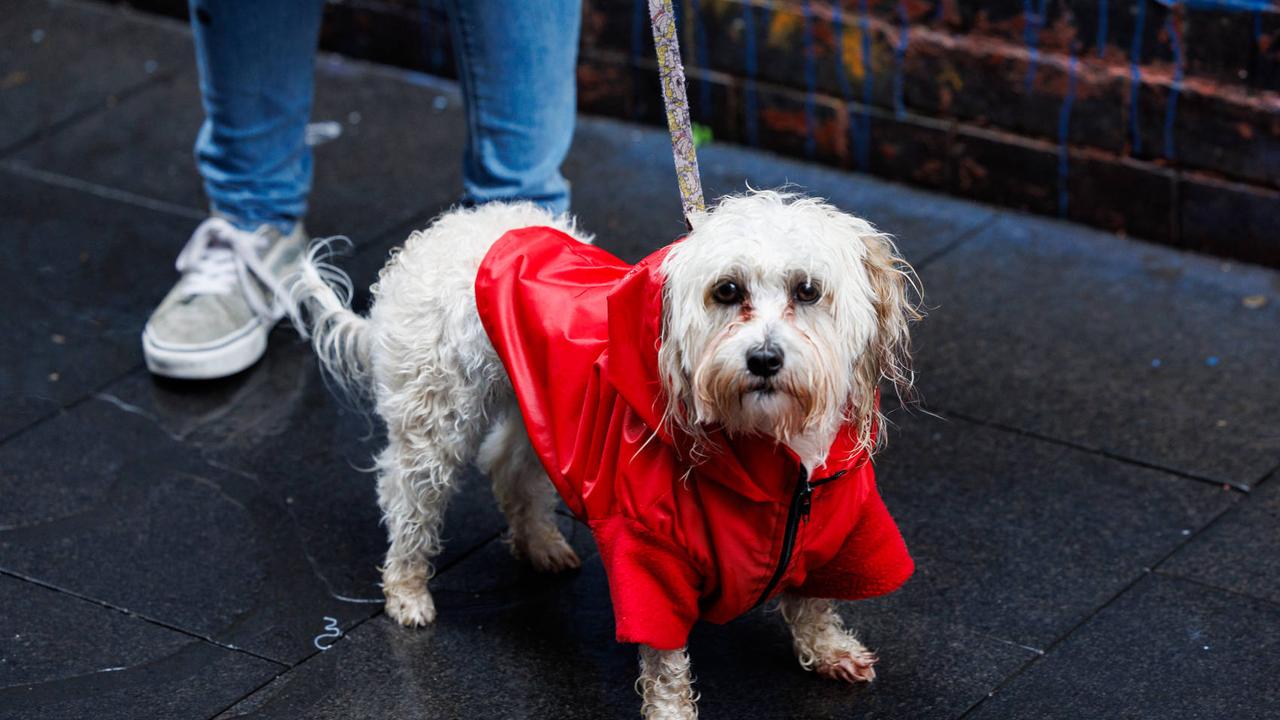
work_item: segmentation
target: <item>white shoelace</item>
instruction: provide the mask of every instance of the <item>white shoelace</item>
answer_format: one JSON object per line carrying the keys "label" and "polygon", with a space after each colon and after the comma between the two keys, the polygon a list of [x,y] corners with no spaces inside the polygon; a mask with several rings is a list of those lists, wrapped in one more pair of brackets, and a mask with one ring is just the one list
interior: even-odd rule
{"label": "white shoelace", "polygon": [[[263,319],[277,320],[285,314],[289,295],[280,281],[263,262],[259,253],[269,247],[269,239],[265,234],[241,230],[222,217],[211,217],[200,224],[177,258],[176,267],[183,276],[182,281],[183,291],[193,295],[227,295],[239,288],[252,310]],[[270,290],[271,298],[265,297],[258,283]]]}

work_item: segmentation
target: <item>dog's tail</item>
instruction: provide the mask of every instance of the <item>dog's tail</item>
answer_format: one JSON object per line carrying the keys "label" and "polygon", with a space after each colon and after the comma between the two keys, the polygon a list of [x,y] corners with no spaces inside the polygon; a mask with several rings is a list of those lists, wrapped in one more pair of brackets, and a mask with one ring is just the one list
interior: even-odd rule
{"label": "dog's tail", "polygon": [[353,312],[350,307],[353,291],[352,282],[346,274],[330,262],[340,245],[349,245],[349,240],[339,237],[314,241],[301,261],[298,273],[294,276],[289,288],[294,309],[290,316],[300,335],[310,339],[323,371],[350,399],[364,395],[370,386],[372,340],[368,319]]}

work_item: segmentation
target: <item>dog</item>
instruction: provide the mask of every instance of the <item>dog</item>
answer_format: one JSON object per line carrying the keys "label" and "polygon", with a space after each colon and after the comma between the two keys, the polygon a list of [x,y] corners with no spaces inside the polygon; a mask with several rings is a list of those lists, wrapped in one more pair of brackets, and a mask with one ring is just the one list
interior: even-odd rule
{"label": "dog", "polygon": [[821,200],[780,190],[729,195],[692,219],[689,235],[631,266],[601,250],[566,216],[554,216],[528,203],[494,204],[449,211],[409,238],[380,272],[367,318],[350,311],[351,282],[327,260],[326,245],[313,246],[292,288],[300,329],[309,333],[323,369],[345,389],[369,394],[388,431],[387,446],[376,459],[377,493],[391,543],[381,572],[387,614],[406,627],[432,624],[437,614],[428,585],[447,501],[465,465],[474,462],[490,476],[514,553],[542,572],[562,572],[582,565],[553,520],[558,498],[591,528],[607,573],[619,641],[639,643],[642,713],[649,718],[693,718],[697,708],[685,638],[697,619],[723,622],[776,598],[802,667],[845,682],[871,681],[876,658],[845,626],[834,601],[869,597],[895,590],[913,572],[910,557],[876,490],[870,459],[884,441],[879,386],[886,381],[904,398],[912,388],[909,324],[920,319],[918,280],[887,234]]}

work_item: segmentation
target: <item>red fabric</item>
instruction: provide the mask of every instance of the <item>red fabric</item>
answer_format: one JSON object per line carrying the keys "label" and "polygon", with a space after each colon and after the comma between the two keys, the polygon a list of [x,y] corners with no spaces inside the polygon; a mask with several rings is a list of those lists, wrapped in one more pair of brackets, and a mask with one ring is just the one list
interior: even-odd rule
{"label": "red fabric", "polygon": [[[512,381],[532,443],[552,481],[572,512],[592,528],[608,577],[618,640],[667,649],[682,647],[695,620],[726,622],[755,606],[781,558],[785,525],[801,468],[788,448],[765,440],[733,440],[713,431],[715,455],[689,472],[676,447],[684,441],[660,430],[659,420],[663,402],[656,361],[660,332],[663,248],[633,266],[551,228],[533,227],[508,232],[492,247],[482,263],[474,286],[481,320]],[[833,444],[825,465],[812,471],[814,481],[845,471],[840,478],[813,487],[811,514],[798,527],[791,560],[771,596],[783,591],[816,597],[858,599],[888,593],[904,583],[914,568],[902,539],[877,492],[871,464],[855,449],[854,428],[846,427]]]}

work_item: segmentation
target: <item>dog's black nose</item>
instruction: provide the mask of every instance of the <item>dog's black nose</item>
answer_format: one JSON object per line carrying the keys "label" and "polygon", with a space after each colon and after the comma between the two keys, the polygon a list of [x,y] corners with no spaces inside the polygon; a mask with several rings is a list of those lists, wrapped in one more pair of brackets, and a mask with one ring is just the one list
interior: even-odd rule
{"label": "dog's black nose", "polygon": [[761,377],[770,377],[775,375],[783,368],[784,356],[782,349],[772,343],[767,343],[748,352],[747,357],[747,368],[751,374]]}

